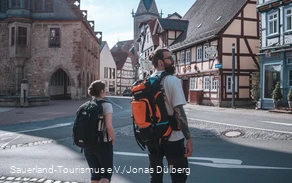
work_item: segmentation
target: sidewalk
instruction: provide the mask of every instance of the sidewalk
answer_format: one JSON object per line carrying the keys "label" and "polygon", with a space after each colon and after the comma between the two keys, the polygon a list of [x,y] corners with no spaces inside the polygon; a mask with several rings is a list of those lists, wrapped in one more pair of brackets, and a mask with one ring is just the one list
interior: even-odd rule
{"label": "sidewalk", "polygon": [[83,99],[85,100],[52,100],[50,101],[50,105],[46,106],[33,107],[25,108],[0,108],[0,125],[6,125],[19,123],[30,122],[42,121],[47,120],[71,116],[75,115],[75,113],[80,105],[85,102],[89,100],[87,99]]}
{"label": "sidewalk", "polygon": [[[19,123],[30,122],[42,121],[47,120],[60,118],[70,116],[74,116],[76,111],[80,105],[88,100],[87,98],[83,100],[51,100],[50,105],[46,106],[35,107],[23,108],[0,108],[0,126],[3,125],[15,124]],[[280,111],[273,111],[273,112],[266,110],[261,110],[238,108],[234,109],[230,108],[222,108],[210,106],[194,105],[189,103],[183,107],[198,110],[202,110],[222,112],[229,113],[235,113],[241,115],[249,115],[278,117],[281,118],[291,119],[292,115],[287,113],[283,114],[273,113]]]}

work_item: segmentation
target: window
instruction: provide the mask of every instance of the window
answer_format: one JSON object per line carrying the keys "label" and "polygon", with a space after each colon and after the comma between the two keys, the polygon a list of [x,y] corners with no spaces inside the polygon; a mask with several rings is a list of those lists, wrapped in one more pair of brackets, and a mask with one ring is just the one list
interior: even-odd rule
{"label": "window", "polygon": [[115,79],[115,68],[113,68],[113,79]]}
{"label": "window", "polygon": [[209,91],[210,89],[210,80],[209,76],[205,76],[204,79],[204,91]]}
{"label": "window", "polygon": [[15,44],[15,27],[12,27],[11,30],[11,46],[14,46]]}
{"label": "window", "polygon": [[268,16],[268,31],[269,35],[278,33],[278,13],[273,13],[269,15]]}
{"label": "window", "polygon": [[[232,92],[232,76],[227,76],[226,79],[226,92]],[[239,91],[238,90],[237,88],[238,88],[237,76],[235,76],[235,92]]]}
{"label": "window", "polygon": [[184,64],[185,54],[185,52],[183,51],[181,51],[180,56],[180,65]]}
{"label": "window", "polygon": [[198,47],[197,50],[197,61],[202,61],[202,47]]}
{"label": "window", "polygon": [[218,83],[214,76],[211,76],[211,85],[212,83],[211,91],[217,91],[217,83]]}
{"label": "window", "polygon": [[50,47],[60,47],[60,29],[58,28],[50,28]]}
{"label": "window", "polygon": [[197,89],[197,84],[196,81],[197,83],[197,78],[193,77],[191,78],[190,79],[190,89]]}
{"label": "window", "polygon": [[35,11],[37,12],[41,12],[43,9],[43,0],[35,0]]}
{"label": "window", "polygon": [[208,60],[208,55],[206,51],[206,50],[208,47],[209,46],[204,46],[204,55],[203,59],[206,60]]}
{"label": "window", "polygon": [[18,42],[17,41],[18,45],[25,46],[27,46],[27,28],[23,27],[18,27],[18,38],[17,36],[18,40],[17,38]]}
{"label": "window", "polygon": [[272,93],[278,81],[280,82],[281,78],[280,79],[281,73],[281,65],[279,64],[276,64],[272,65],[264,65],[264,98],[272,98]]}
{"label": "window", "polygon": [[7,9],[7,0],[1,0],[0,3],[0,12],[5,12]]}
{"label": "window", "polygon": [[48,12],[52,12],[53,10],[53,0],[45,0],[45,11]]}
{"label": "window", "polygon": [[21,5],[21,0],[12,0],[11,8],[20,8],[21,7],[20,3]]}
{"label": "window", "polygon": [[112,77],[112,68],[109,68],[109,79],[113,78]]}
{"label": "window", "polygon": [[288,65],[292,64],[292,58],[287,58],[287,65]]}
{"label": "window", "polygon": [[186,50],[186,64],[189,64],[191,62],[190,49]]}
{"label": "window", "polygon": [[108,68],[106,67],[104,67],[104,78],[108,78]]}
{"label": "window", "polygon": [[292,30],[292,9],[290,8],[291,9],[286,9],[285,12],[285,18],[286,24],[285,31],[289,31]]}

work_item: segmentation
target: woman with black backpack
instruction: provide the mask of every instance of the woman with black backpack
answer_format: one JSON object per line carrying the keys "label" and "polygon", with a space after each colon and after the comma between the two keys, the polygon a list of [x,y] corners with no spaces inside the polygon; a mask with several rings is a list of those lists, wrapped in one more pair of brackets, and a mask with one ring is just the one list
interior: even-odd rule
{"label": "woman with black backpack", "polygon": [[88,89],[88,93],[92,98],[91,102],[96,103],[97,105],[101,104],[103,109],[102,116],[98,116],[98,120],[103,119],[103,123],[98,125],[98,130],[103,132],[103,143],[99,144],[97,148],[84,148],[84,154],[91,170],[91,183],[108,183],[111,181],[113,166],[113,146],[115,138],[114,136],[114,132],[112,124],[112,118],[113,108],[111,104],[102,100],[106,95],[105,85],[102,81],[99,80],[92,82]]}

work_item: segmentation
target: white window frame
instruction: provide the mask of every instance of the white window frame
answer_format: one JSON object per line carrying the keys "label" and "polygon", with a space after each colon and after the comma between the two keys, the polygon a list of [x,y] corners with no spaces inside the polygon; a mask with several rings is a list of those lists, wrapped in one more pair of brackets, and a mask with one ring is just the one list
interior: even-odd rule
{"label": "white window frame", "polygon": [[186,52],[182,51],[180,53],[180,65],[183,65],[184,63],[185,57],[185,53]]}
{"label": "white window frame", "polygon": [[[284,10],[285,14],[284,16],[285,20],[285,31],[292,31],[292,8],[288,8]],[[288,29],[287,24],[288,26],[288,22],[290,22],[290,29]],[[286,13],[290,10],[291,11],[289,15]],[[291,20],[288,20],[289,19]]]}
{"label": "white window frame", "polygon": [[203,91],[210,91],[210,76],[204,76],[204,84]]}
{"label": "white window frame", "polygon": [[[278,12],[276,12],[266,15],[268,16],[267,20],[268,18],[268,26],[267,24],[268,30],[268,35],[274,35],[279,33],[279,25]],[[271,31],[272,30],[270,26],[270,23],[274,24],[273,25],[273,29],[276,25],[276,30],[273,30],[272,34]],[[271,15],[272,17],[270,20]]]}
{"label": "white window frame", "polygon": [[208,60],[208,55],[206,51],[206,50],[208,47],[209,46],[204,46],[204,50],[203,54],[204,52],[203,59],[204,60]]}
{"label": "white window frame", "polygon": [[202,47],[200,46],[201,47],[197,47],[197,61],[202,61]]}
{"label": "white window frame", "polygon": [[[232,92],[232,76],[226,76],[226,92],[228,93]],[[236,75],[235,78],[235,92],[238,92],[238,80]],[[230,80],[230,84],[229,86],[229,82]]]}
{"label": "white window frame", "polygon": [[190,80],[190,90],[197,89],[197,78],[195,77],[191,77]]}
{"label": "white window frame", "polygon": [[213,76],[211,76],[211,91],[213,92],[217,92],[218,86],[218,80],[213,78],[215,77]]}
{"label": "white window frame", "polygon": [[186,64],[189,64],[191,61],[191,54],[190,49],[187,49],[186,52]]}

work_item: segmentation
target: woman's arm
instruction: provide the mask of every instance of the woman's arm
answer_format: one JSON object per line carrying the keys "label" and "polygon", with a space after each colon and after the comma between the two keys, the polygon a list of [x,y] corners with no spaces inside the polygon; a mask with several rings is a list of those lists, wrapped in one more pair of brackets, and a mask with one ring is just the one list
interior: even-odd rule
{"label": "woman's arm", "polygon": [[114,134],[114,132],[112,124],[112,113],[108,113],[104,116],[105,118],[105,123],[107,131],[109,135],[112,140],[112,144],[113,143],[115,139]]}

